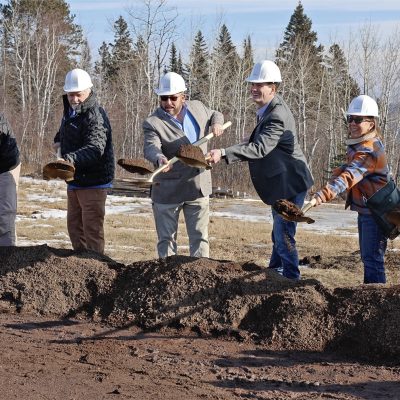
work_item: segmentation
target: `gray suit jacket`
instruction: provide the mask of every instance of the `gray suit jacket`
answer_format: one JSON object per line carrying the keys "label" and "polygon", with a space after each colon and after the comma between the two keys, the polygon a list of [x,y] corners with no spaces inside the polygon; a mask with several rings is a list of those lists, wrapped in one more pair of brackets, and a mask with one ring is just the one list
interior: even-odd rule
{"label": "gray suit jacket", "polygon": [[248,161],[252,182],[260,198],[267,204],[272,205],[277,199],[288,199],[309,189],[314,183],[304,155],[297,140],[295,123],[294,118],[288,106],[280,96],[276,94],[253,131],[248,143],[237,144],[226,149],[226,160],[228,164],[237,161]]}
{"label": "gray suit jacket", "polygon": [[[168,204],[177,203],[194,200],[198,198],[207,196],[212,193],[211,176],[210,171],[202,168],[193,168],[179,161],[173,165],[171,170],[165,173],[161,173],[155,177],[155,184],[152,185],[151,196],[153,201],[159,203]],[[145,158],[157,166],[158,156],[162,154],[169,159],[175,156],[182,144],[191,144],[183,131],[170,121],[161,108],[158,108],[154,113],[145,120],[143,124],[144,138],[144,154]],[[200,128],[199,139],[209,133],[210,126],[216,123],[223,124],[224,120],[223,115],[219,112],[209,109],[201,101],[187,101],[186,104],[190,112],[193,116]],[[207,144],[201,146],[203,152],[206,152]]]}

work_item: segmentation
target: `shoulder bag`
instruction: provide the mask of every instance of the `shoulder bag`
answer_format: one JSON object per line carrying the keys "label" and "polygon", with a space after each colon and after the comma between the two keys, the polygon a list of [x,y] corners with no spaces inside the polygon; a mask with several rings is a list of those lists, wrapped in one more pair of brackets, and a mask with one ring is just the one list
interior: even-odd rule
{"label": "shoulder bag", "polygon": [[388,221],[387,215],[396,208],[400,209],[400,191],[397,187],[393,179],[389,178],[387,184],[366,200],[366,204],[375,220],[385,236],[393,241],[400,233],[400,227]]}

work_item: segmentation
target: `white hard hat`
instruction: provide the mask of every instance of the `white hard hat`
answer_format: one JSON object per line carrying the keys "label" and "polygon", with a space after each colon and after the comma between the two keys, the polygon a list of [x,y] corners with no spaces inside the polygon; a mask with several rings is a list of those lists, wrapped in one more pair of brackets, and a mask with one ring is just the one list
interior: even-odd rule
{"label": "white hard hat", "polygon": [[160,80],[160,85],[158,89],[155,89],[155,93],[160,96],[163,95],[171,95],[183,92],[187,90],[184,79],[178,74],[174,72],[167,72]]}
{"label": "white hard hat", "polygon": [[93,85],[90,77],[88,73],[81,69],[77,68],[70,71],[66,74],[65,80],[64,91],[67,92],[79,92],[91,88]]}
{"label": "white hard hat", "polygon": [[379,117],[378,106],[375,100],[370,97],[366,95],[361,95],[354,98],[351,102],[349,106],[347,111],[347,115],[368,116]]}
{"label": "white hard hat", "polygon": [[268,60],[264,60],[255,64],[252,71],[250,75],[246,80],[247,82],[256,83],[277,83],[282,81],[280,70],[278,66],[272,61]]}

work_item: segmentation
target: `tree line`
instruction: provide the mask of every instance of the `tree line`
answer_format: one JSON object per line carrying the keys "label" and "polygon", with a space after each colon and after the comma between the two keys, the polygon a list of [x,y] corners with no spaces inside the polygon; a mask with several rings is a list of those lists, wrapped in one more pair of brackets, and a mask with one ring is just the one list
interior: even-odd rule
{"label": "tree line", "polygon": [[[249,75],[255,60],[251,37],[245,37],[239,47],[235,45],[226,24],[221,23],[212,42],[208,44],[201,29],[195,30],[189,51],[182,53],[178,31],[179,16],[176,9],[168,7],[167,0],[140,0],[140,6],[130,8],[125,17],[121,16],[113,23],[113,43],[103,42],[93,63],[91,53],[81,27],[75,23],[67,2],[63,0],[10,0],[0,8],[1,72],[0,102],[18,138],[25,173],[39,173],[44,162],[52,157],[51,143],[60,123],[62,108],[61,95],[66,72],[75,67],[83,68],[90,73],[95,83],[95,92],[111,119],[116,157],[142,157],[143,136],[141,128],[142,122],[159,104],[153,91],[163,73],[173,71],[183,75],[188,87],[188,97],[201,100],[211,108],[221,111],[234,124],[227,132],[212,143],[212,147],[225,147],[241,141],[250,133],[255,124],[255,108],[251,101],[245,79]],[[327,48],[318,43],[317,33],[312,30],[312,24],[300,1],[293,12],[275,54],[275,60],[281,69],[283,80],[280,91],[292,110],[297,124],[298,137],[318,187],[325,182],[331,169],[344,161],[347,130],[343,114],[352,98],[361,93],[369,95],[377,100],[380,111],[380,124],[392,171],[397,180],[400,170],[400,100],[400,33],[398,29],[385,39],[369,24],[350,34],[346,44],[333,43]],[[246,164],[241,163],[229,167],[219,164],[213,168],[213,184],[241,191],[252,191]]]}

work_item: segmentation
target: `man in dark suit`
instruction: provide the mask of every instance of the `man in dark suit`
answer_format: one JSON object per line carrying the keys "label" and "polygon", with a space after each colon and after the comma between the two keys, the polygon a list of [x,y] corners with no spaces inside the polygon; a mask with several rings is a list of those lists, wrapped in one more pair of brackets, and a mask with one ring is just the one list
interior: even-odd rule
{"label": "man in dark suit", "polygon": [[[158,238],[157,250],[160,258],[177,254],[177,235],[179,215],[183,210],[189,241],[190,255],[196,257],[209,257],[208,225],[209,221],[209,195],[212,191],[210,171],[203,168],[194,168],[181,162],[177,162],[157,176],[156,181],[151,190],[151,197],[153,201],[153,210]],[[157,166],[167,163],[169,159],[176,155],[181,145],[193,143],[207,134],[211,131],[217,136],[223,132],[222,125],[224,121],[223,116],[220,112],[212,110],[199,101],[187,101],[185,93],[186,87],[184,80],[180,75],[170,71],[160,79],[160,86],[156,91],[160,101],[160,107],[143,122],[144,139],[144,156],[151,162]],[[202,149],[206,152],[206,144],[202,144]]]}
{"label": "man in dark suit", "polygon": [[[255,65],[247,81],[251,83],[251,95],[258,108],[257,113],[257,124],[252,133],[248,142],[237,144],[224,149],[216,149],[209,151],[214,163],[219,162],[222,157],[228,164],[239,161],[248,161],[252,182],[259,196],[264,203],[271,205],[278,199],[286,199],[302,207],[307,191],[314,183],[304,155],[298,143],[294,118],[288,106],[277,93],[281,77],[280,69],[273,61],[263,60]],[[298,256],[295,239],[296,223],[287,221],[273,210],[273,227],[272,236],[273,248],[269,266],[290,279],[299,279]]]}

